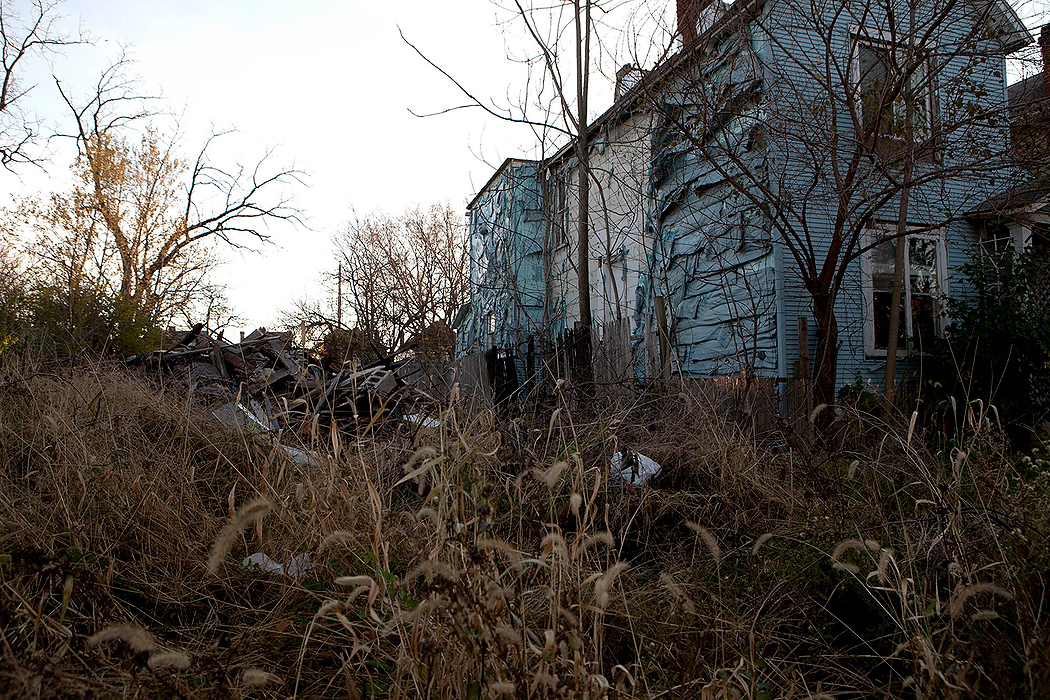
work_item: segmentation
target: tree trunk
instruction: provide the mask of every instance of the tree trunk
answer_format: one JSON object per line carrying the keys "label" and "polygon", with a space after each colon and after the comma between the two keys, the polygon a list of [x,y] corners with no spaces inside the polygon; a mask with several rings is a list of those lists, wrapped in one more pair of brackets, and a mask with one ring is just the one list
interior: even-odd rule
{"label": "tree trunk", "polygon": [[824,406],[815,417],[815,424],[820,432],[826,434],[830,429],[834,419],[835,393],[837,381],[837,364],[839,345],[837,320],[834,310],[834,300],[829,293],[813,294],[813,307],[816,326],[816,351],[814,359],[814,398],[813,402],[815,407]]}
{"label": "tree trunk", "polygon": [[[907,250],[907,225],[911,178],[914,161],[914,97],[911,87],[907,84],[910,78],[906,76],[903,93],[905,98],[905,163],[903,177],[903,186],[900,196],[897,225],[894,270],[889,323],[889,336],[887,346],[887,361],[884,379],[884,396],[883,407],[884,417],[888,421],[892,415],[895,402],[896,363],[901,323],[901,307],[905,281],[904,277],[905,257]],[[911,26],[915,26],[915,7],[911,6]]]}
{"label": "tree trunk", "polygon": [[579,355],[582,359],[580,380],[584,383],[589,383],[591,376],[591,334],[592,316],[590,299],[589,266],[589,128],[588,118],[590,13],[590,0],[579,0],[575,1],[575,18],[577,65],[577,133],[575,153],[578,161],[578,254],[578,288],[580,324]]}
{"label": "tree trunk", "polygon": [[895,399],[896,364],[901,324],[901,309],[903,298],[905,257],[907,250],[907,214],[910,189],[911,165],[909,160],[905,172],[905,185],[901,193],[895,242],[895,254],[887,348],[887,360],[884,378],[884,395],[883,408],[884,416],[888,421],[893,411]]}

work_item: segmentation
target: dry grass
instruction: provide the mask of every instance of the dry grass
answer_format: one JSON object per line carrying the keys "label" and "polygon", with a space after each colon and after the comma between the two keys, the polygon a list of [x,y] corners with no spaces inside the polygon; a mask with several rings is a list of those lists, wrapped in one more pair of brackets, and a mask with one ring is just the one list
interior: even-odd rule
{"label": "dry grass", "polygon": [[[1008,456],[999,437],[978,421],[938,451],[924,447],[921,425],[852,430],[858,441],[820,452],[775,437],[759,439],[689,391],[581,407],[560,397],[557,406],[507,417],[459,404],[442,408],[439,431],[388,424],[366,435],[319,438],[307,447],[327,456],[322,466],[300,467],[268,442],[223,431],[207,412],[138,377],[102,367],[47,371],[21,366],[0,377],[0,689],[4,696],[146,697],[651,698],[1041,697],[1050,692],[1046,591],[1050,467]],[[646,488],[625,486],[608,476],[608,456],[627,446],[663,464],[663,474]],[[299,579],[240,567],[254,551],[283,564],[306,552],[314,565]]]}

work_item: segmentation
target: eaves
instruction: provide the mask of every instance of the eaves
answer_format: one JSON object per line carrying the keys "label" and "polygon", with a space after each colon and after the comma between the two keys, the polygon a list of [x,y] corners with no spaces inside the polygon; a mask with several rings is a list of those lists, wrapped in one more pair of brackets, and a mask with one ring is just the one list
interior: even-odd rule
{"label": "eaves", "polygon": [[480,199],[489,189],[500,176],[503,172],[513,165],[525,165],[530,164],[535,165],[539,165],[539,161],[517,158],[507,158],[497,169],[484,185],[480,188],[475,196],[466,207],[467,212],[471,212]]}

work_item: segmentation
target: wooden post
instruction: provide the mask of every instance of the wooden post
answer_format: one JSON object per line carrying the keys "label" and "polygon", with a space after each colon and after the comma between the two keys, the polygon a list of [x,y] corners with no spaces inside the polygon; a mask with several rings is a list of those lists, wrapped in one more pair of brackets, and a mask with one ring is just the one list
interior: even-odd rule
{"label": "wooden post", "polygon": [[799,362],[799,378],[802,384],[803,409],[808,417],[810,409],[810,388],[809,384],[810,374],[809,342],[808,329],[808,321],[807,317],[801,316],[797,318],[798,328]]}
{"label": "wooden post", "polygon": [[797,320],[798,326],[799,360],[800,377],[807,381],[810,377],[808,323],[808,318],[800,316]]}
{"label": "wooden post", "polygon": [[526,361],[526,381],[531,389],[535,381],[536,368],[535,345],[535,337],[530,335],[528,341]]}
{"label": "wooden post", "polygon": [[664,381],[670,381],[671,377],[670,350],[665,298],[658,295],[655,299],[655,308],[660,349],[660,366],[661,376]]}
{"label": "wooden post", "polygon": [[307,341],[306,330],[306,325],[305,321],[301,321],[301,329],[300,327],[301,335],[301,343],[303,348],[305,349]]}
{"label": "wooden post", "polygon": [[340,262],[338,266],[337,277],[337,326],[342,329],[342,267]]}

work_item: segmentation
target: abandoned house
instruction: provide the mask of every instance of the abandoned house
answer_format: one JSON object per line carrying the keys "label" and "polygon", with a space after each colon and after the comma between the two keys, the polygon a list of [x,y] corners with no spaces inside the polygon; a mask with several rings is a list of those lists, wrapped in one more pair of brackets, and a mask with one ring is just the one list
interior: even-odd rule
{"label": "abandoned house", "polygon": [[818,0],[677,0],[679,50],[649,71],[626,65],[618,74],[615,103],[589,124],[587,157],[582,165],[572,142],[539,160],[507,159],[469,204],[470,298],[457,317],[457,355],[491,352],[516,370],[518,382],[529,378],[580,320],[577,275],[580,178],[590,181],[586,222],[590,304],[595,348],[614,347],[621,359],[608,365],[627,377],[740,375],[775,378],[806,376],[822,349],[835,355],[831,377],[838,386],[858,380],[881,383],[890,339],[890,311],[895,267],[903,265],[897,352],[902,373],[917,366],[925,340],[944,331],[944,296],[964,291],[957,270],[992,232],[978,211],[1012,183],[1007,112],[1006,58],[1034,40],[1010,6],[1002,0],[862,0],[828,3]]}

